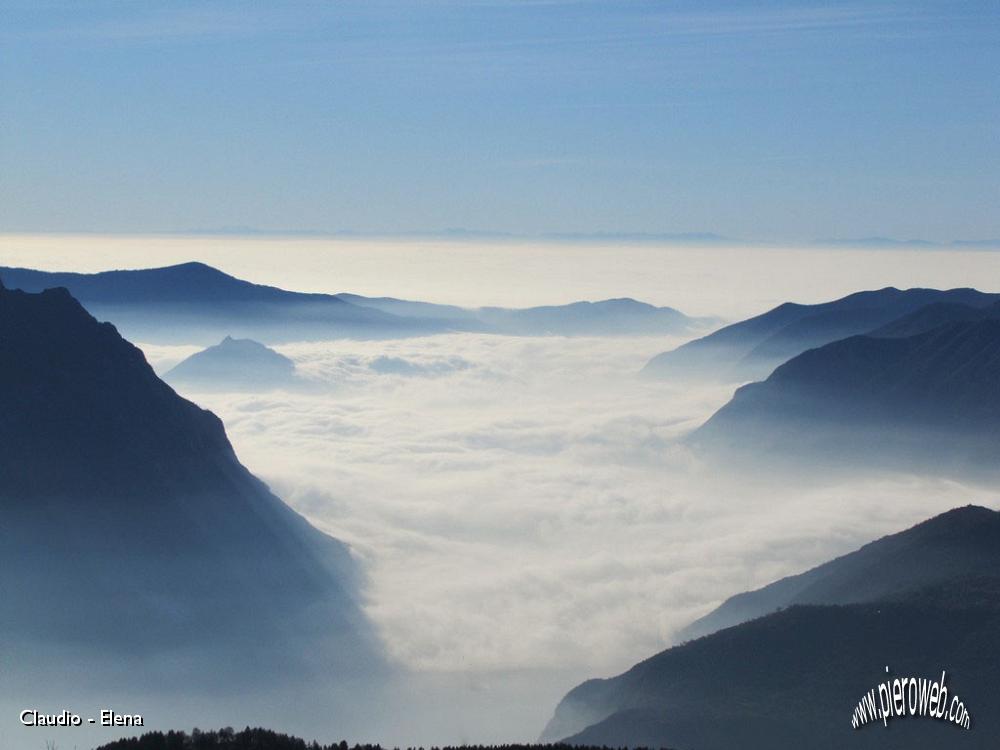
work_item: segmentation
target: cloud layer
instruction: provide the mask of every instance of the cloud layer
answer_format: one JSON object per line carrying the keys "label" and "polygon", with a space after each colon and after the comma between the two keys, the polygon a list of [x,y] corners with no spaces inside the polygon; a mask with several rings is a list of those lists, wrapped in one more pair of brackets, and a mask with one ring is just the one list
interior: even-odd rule
{"label": "cloud layer", "polygon": [[[257,394],[185,393],[222,416],[242,461],[317,525],[352,544],[370,572],[368,609],[394,658],[412,669],[469,672],[539,669],[609,674],[670,644],[674,632],[730,595],[798,571],[947,508],[970,502],[993,503],[987,490],[905,476],[870,477],[846,483],[735,478],[701,462],[675,441],[730,397],[729,387],[694,388],[639,380],[633,376],[647,358],[670,343],[653,339],[524,339],[470,334],[387,342],[325,342],[279,347],[316,387],[306,392]],[[162,348],[147,351],[157,365],[177,354]]]}

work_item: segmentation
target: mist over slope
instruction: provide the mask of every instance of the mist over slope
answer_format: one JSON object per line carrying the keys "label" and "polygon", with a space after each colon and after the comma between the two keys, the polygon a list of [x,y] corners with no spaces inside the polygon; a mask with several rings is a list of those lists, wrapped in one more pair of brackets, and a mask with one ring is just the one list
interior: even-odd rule
{"label": "mist over slope", "polygon": [[969,506],[944,513],[907,530],[874,541],[855,551],[800,574],[787,577],[756,590],[730,597],[719,607],[682,630],[677,637],[683,640],[695,638],[798,604],[850,604],[902,598],[926,586],[1000,570],[1000,514],[985,508]]}
{"label": "mist over slope", "polygon": [[291,359],[251,339],[237,339],[227,336],[220,343],[191,355],[164,373],[163,378],[166,382],[220,390],[265,390],[296,385],[295,364]]}
{"label": "mist over slope", "polygon": [[139,350],[121,338],[110,324],[97,322],[62,288],[35,294],[0,289],[0,506],[3,510],[0,551],[6,595],[0,601],[0,628],[5,639],[24,646],[11,668],[33,679],[65,668],[46,649],[72,645],[81,658],[127,673],[128,658],[144,662],[143,680],[153,677],[163,685],[223,680],[249,672],[268,675],[269,680],[296,679],[316,668],[360,676],[383,668],[378,645],[358,604],[359,576],[346,546],[317,530],[278,499],[240,464],[217,417],[184,399],[156,377]]}
{"label": "mist over slope", "polygon": [[1000,319],[985,317],[979,320],[950,322],[918,334],[901,338],[852,337],[805,352],[782,365],[765,381],[741,387],[730,401],[691,437],[693,442],[712,451],[759,462],[792,464],[815,461],[848,470],[873,465],[964,475],[995,470],[1000,438]]}
{"label": "mist over slope", "polygon": [[[933,583],[906,578],[875,593],[870,603],[795,606],[666,650],[611,679],[587,681],[570,692],[560,704],[543,737],[575,743],[694,747],[717,750],[739,747],[753,750],[778,747],[844,748],[849,746],[894,748],[991,747],[1000,725],[996,679],[1000,662],[1000,643],[995,635],[1000,622],[1000,580],[993,567],[981,568],[975,554],[961,557],[966,542],[981,550],[983,533],[996,540],[997,512],[971,507],[953,511],[902,534],[875,542],[856,554],[818,569],[824,571],[880,556],[891,560],[901,541],[943,533],[951,536],[953,558],[946,572]],[[950,694],[960,696],[972,716],[972,732],[928,718],[910,717],[894,719],[887,733],[879,720],[858,730],[851,727],[852,711],[864,694],[888,676],[937,678],[945,670]],[[818,581],[814,570],[797,579]],[[903,567],[891,572],[906,575]]]}

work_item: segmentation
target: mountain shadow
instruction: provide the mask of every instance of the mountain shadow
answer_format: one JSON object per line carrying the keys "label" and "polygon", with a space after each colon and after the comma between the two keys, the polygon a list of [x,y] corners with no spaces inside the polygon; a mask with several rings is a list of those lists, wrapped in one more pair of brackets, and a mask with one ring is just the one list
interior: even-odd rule
{"label": "mountain shadow", "polygon": [[[914,579],[902,580],[897,588],[884,581],[868,603],[796,605],[666,650],[614,678],[589,680],[571,691],[559,705],[542,739],[563,738],[569,744],[672,746],[715,750],[807,747],[823,750],[850,748],[990,748],[1000,734],[1000,685],[1000,577],[992,567],[967,575],[968,566],[957,563],[936,582],[917,585]],[[852,728],[853,711],[865,694],[886,679],[912,677],[938,680],[943,672],[950,697],[959,696],[971,717],[970,729],[926,716],[905,716]],[[989,526],[988,536],[995,540],[998,514],[978,507],[954,511],[914,529],[910,542],[930,532],[947,530],[960,556],[964,538],[974,548],[980,548],[981,523]],[[875,543],[889,560],[902,535]]]}
{"label": "mountain shadow", "polygon": [[946,290],[885,288],[880,290],[859,292],[831,302],[811,305],[785,303],[763,314],[725,327],[653,358],[644,368],[643,375],[660,378],[693,378],[735,382],[760,379],[767,376],[777,365],[807,350],[847,337],[871,332],[928,305],[942,303],[970,308],[983,308],[1000,301],[1000,295],[983,293],[973,289]]}

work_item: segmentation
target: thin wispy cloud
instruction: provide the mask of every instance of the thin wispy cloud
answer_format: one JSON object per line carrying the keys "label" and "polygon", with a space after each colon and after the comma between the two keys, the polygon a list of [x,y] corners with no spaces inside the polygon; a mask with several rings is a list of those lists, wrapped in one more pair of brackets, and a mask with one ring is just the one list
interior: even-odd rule
{"label": "thin wispy cloud", "polygon": [[160,42],[165,43],[246,37],[303,27],[304,19],[296,20],[293,16],[263,7],[237,6],[219,4],[169,8],[137,5],[129,6],[129,12],[122,14],[106,14],[99,19],[73,20],[62,23],[47,16],[43,22],[15,31],[8,28],[3,35],[13,38],[61,40],[67,42],[142,43]]}

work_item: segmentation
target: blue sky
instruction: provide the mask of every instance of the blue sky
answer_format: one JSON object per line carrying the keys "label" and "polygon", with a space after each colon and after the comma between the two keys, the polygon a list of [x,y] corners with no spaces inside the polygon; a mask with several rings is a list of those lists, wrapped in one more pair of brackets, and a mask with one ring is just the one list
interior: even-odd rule
{"label": "blue sky", "polygon": [[1000,4],[993,2],[880,3],[491,1],[165,2],[0,2],[0,231],[150,232],[236,227],[402,233],[457,227],[522,234],[618,232],[664,233],[705,232],[766,242],[881,235],[941,241],[1000,238]]}

